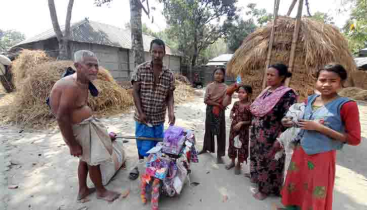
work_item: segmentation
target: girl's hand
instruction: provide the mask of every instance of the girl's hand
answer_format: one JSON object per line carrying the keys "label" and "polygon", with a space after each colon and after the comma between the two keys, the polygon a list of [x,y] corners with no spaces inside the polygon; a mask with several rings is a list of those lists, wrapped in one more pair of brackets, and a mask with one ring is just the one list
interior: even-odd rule
{"label": "girl's hand", "polygon": [[300,120],[298,124],[301,129],[313,131],[319,131],[322,127],[323,126],[320,122],[316,121],[304,120]]}
{"label": "girl's hand", "polygon": [[217,103],[216,102],[215,106],[219,107],[222,111],[224,108],[222,104],[218,103]]}
{"label": "girl's hand", "polygon": [[279,141],[275,141],[273,144],[273,146],[269,153],[267,155],[266,153],[266,158],[271,159],[273,159],[274,158],[276,153],[281,150],[282,150],[282,147]]}
{"label": "girl's hand", "polygon": [[294,125],[292,119],[288,118],[289,117],[284,117],[281,121],[281,122],[283,126],[288,128],[293,126]]}
{"label": "girl's hand", "polygon": [[230,119],[232,122],[234,118],[234,114],[232,112],[230,115]]}
{"label": "girl's hand", "polygon": [[243,124],[241,123],[243,122],[241,122],[237,123],[234,127],[234,130],[237,131],[239,131],[241,128]]}

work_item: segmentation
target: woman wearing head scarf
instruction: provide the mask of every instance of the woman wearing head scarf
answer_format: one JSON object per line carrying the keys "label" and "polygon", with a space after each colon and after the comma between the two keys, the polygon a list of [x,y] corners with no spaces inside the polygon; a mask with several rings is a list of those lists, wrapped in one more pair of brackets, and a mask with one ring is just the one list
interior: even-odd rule
{"label": "woman wearing head scarf", "polygon": [[258,192],[254,196],[256,199],[263,200],[269,195],[279,195],[281,187],[283,183],[283,172],[285,160],[284,156],[276,160],[273,158],[277,148],[280,146],[276,139],[285,128],[283,126],[281,121],[291,105],[297,101],[296,93],[291,89],[285,86],[284,85],[285,80],[292,75],[284,64],[276,64],[269,67],[266,72],[267,83],[268,87],[259,95],[251,105],[250,110],[253,116],[250,138],[250,174],[247,175],[253,183],[257,183],[258,187]]}

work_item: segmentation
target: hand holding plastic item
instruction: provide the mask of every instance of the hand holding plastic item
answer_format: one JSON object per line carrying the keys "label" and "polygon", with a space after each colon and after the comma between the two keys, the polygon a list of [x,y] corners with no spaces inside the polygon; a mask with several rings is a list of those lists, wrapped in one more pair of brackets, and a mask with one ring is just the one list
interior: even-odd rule
{"label": "hand holding plastic item", "polygon": [[239,88],[240,84],[236,83],[233,84],[228,87],[227,88],[226,94],[230,96],[232,96],[235,91]]}

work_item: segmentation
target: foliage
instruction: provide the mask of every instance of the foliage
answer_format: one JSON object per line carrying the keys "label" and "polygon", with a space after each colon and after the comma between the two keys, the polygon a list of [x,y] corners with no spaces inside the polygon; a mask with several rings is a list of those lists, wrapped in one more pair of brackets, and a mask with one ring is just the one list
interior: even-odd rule
{"label": "foliage", "polygon": [[6,52],[8,50],[13,46],[24,40],[25,40],[25,36],[23,33],[13,30],[6,30],[4,31],[0,29],[0,53]]}
{"label": "foliage", "polygon": [[204,65],[209,62],[209,60],[218,56],[222,54],[224,54],[228,53],[229,50],[227,46],[226,42],[224,38],[219,38],[217,41],[201,52],[197,62],[198,65]]}
{"label": "foliage", "polygon": [[261,27],[265,24],[266,24],[272,20],[273,16],[274,15],[269,13],[264,9],[260,9],[256,8],[256,4],[255,3],[251,3],[247,5],[247,10],[246,15],[251,17],[250,19],[255,22]]}
{"label": "foliage", "polygon": [[236,22],[229,27],[226,39],[228,47],[231,52],[235,52],[241,45],[244,39],[250,34],[255,31],[257,27],[252,19],[247,20],[247,21],[241,19],[237,19]]}
{"label": "foliage", "polygon": [[246,20],[239,17],[229,25],[228,30],[226,36],[226,40],[228,47],[231,52],[235,52],[241,45],[243,41],[246,37],[257,29],[257,27],[261,27],[266,24],[272,20],[272,14],[268,13],[265,9],[258,9],[254,3],[247,4],[245,15],[246,13]]}
{"label": "foliage", "polygon": [[165,16],[168,26],[167,32],[172,38],[178,42],[178,49],[185,54],[184,55],[183,62],[192,66],[195,66],[199,57],[201,52],[205,50],[212,44],[225,35],[229,25],[236,17],[237,8],[236,8],[235,4],[238,0],[160,0],[164,5],[163,15]]}
{"label": "foliage", "polygon": [[328,14],[327,13],[319,12],[315,12],[315,14],[309,18],[325,23],[328,24],[334,24],[334,18]]}
{"label": "foliage", "polygon": [[343,28],[344,33],[348,40],[349,47],[351,51],[355,54],[357,54],[361,49],[366,47],[367,45],[367,1],[365,0],[349,0],[348,2],[352,3],[352,9],[350,18],[347,22]]}

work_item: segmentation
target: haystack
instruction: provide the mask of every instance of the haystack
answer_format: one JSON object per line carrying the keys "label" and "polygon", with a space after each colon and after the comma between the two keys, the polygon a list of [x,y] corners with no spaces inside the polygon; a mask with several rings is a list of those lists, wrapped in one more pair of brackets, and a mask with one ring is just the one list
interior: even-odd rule
{"label": "haystack", "polygon": [[[184,76],[180,74],[175,74],[175,82],[176,90],[174,91],[174,95],[175,103],[178,104],[187,102],[193,99],[194,95],[195,95],[195,91],[192,87],[190,81]],[[118,82],[119,85],[126,90],[131,97],[133,96],[133,87],[130,81],[125,81],[121,82]]]}
{"label": "haystack", "polygon": [[353,81],[354,86],[357,87],[367,90],[367,71],[366,71],[359,70],[352,72],[351,76]]}
{"label": "haystack", "polygon": [[13,61],[12,66],[12,71],[14,75],[15,86],[20,88],[21,84],[20,83],[29,75],[29,71],[31,70],[38,65],[47,62],[54,60],[53,58],[47,56],[47,55],[44,51],[38,50],[33,50],[35,51],[25,49],[21,51],[21,52],[15,61]]}
{"label": "haystack", "polygon": [[188,85],[192,85],[188,78],[185,76],[181,74],[175,73],[177,74],[174,74],[175,79],[176,81],[180,81],[180,82],[185,84]]}
{"label": "haystack", "polygon": [[[316,80],[315,73],[318,69],[331,62],[341,63],[350,73],[356,70],[356,66],[352,56],[348,49],[348,45],[346,40],[336,27],[303,17],[301,24],[296,48],[293,75],[291,79],[290,86],[298,92],[302,99],[313,93],[314,85]],[[244,82],[252,86],[254,90],[255,95],[259,94],[262,88],[262,84],[272,26],[271,23],[266,26],[257,30],[245,38],[242,45],[234,54],[227,66],[228,73],[235,76],[241,75]],[[295,20],[288,17],[279,17],[275,27],[274,42],[270,64],[281,63],[288,65],[290,58],[290,54],[292,42],[292,38],[295,27]]]}
{"label": "haystack", "polygon": [[343,88],[339,93],[339,95],[350,98],[355,100],[366,101],[367,101],[367,90],[362,89],[357,87],[349,87],[347,88]]}
{"label": "haystack", "polygon": [[176,79],[175,82],[176,89],[174,92],[174,99],[176,104],[184,103],[189,101],[192,100],[195,94],[195,90],[189,85]]}
{"label": "haystack", "polygon": [[[54,118],[45,102],[50,93],[53,86],[57,80],[59,80],[67,67],[73,67],[73,61],[54,61],[48,62],[45,58],[46,62],[38,64],[32,68],[30,68],[24,76],[17,79],[22,78],[18,84],[16,93],[14,94],[13,101],[6,106],[1,107],[0,113],[0,121],[18,124],[28,127],[34,127],[38,128],[47,127],[54,124]],[[97,115],[101,116],[120,113],[127,109],[133,104],[132,97],[128,95],[126,91],[117,84],[107,69],[100,67],[97,79],[94,83],[99,91],[99,97],[94,97],[90,96],[89,99],[88,104]]]}

